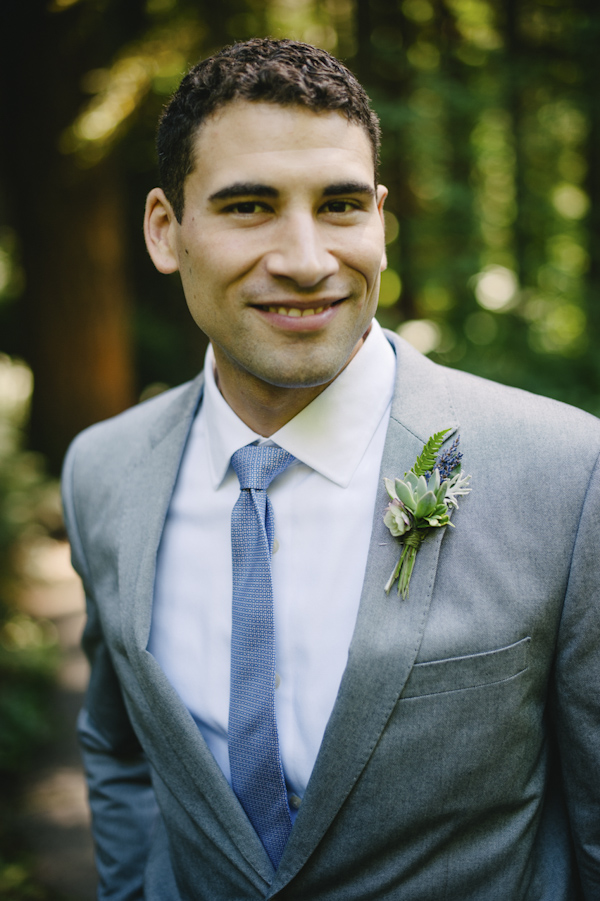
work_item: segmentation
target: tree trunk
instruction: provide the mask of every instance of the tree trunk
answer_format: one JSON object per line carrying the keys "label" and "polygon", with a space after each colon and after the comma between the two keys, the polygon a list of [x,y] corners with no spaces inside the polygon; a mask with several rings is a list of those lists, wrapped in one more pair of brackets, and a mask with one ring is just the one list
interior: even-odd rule
{"label": "tree trunk", "polygon": [[[411,39],[410,28],[399,4],[391,3],[374,4],[368,0],[357,0],[355,11],[357,50],[352,67],[374,102],[374,107],[379,107],[383,130],[381,169],[381,181],[390,189],[386,209],[395,214],[400,224],[399,241],[390,247],[388,255],[390,266],[398,269],[402,280],[401,307],[403,320],[415,317],[415,283],[413,271],[413,224],[417,213],[414,194],[410,185],[410,154],[407,148],[407,127],[390,116],[390,110],[400,108],[407,103],[413,86],[411,73],[404,56]],[[380,41],[385,38],[383,45],[374,46],[372,42],[374,34]]]}
{"label": "tree trunk", "polygon": [[125,268],[122,202],[113,166],[107,161],[86,169],[78,168],[75,157],[62,155],[58,148],[61,132],[72,122],[83,99],[80,89],[81,76],[100,61],[107,48],[103,44],[101,22],[91,18],[86,4],[58,13],[48,12],[48,4],[35,0],[26,4],[9,0],[4,19],[7,37],[0,66],[3,101],[0,112],[0,124],[5,138],[2,149],[3,176],[9,222],[18,234],[26,283],[21,305],[21,341],[17,349],[33,369],[35,385],[31,417],[31,446],[47,455],[51,470],[57,472],[69,441],[83,427],[121,411],[135,400],[128,326],[129,298]]}
{"label": "tree trunk", "polygon": [[76,184],[67,184],[58,176],[47,188],[47,200],[32,212],[41,227],[23,228],[23,236],[27,289],[24,303],[27,319],[28,346],[27,355],[35,378],[30,429],[31,445],[47,454],[53,469],[57,469],[68,443],[76,433],[92,423],[120,412],[134,402],[132,358],[129,331],[129,299],[126,275],[122,204],[113,165],[104,163],[82,173]]}

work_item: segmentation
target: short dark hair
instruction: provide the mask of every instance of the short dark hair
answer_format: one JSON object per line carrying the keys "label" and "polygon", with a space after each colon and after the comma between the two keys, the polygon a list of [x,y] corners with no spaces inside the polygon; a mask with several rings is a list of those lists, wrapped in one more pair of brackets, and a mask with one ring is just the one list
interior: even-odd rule
{"label": "short dark hair", "polygon": [[194,168],[194,140],[201,123],[220,107],[235,100],[261,101],[287,106],[303,106],[315,112],[340,110],[351,122],[361,125],[366,131],[372,146],[376,180],[379,156],[380,130],[378,117],[371,108],[368,96],[354,75],[330,53],[307,44],[286,39],[278,40],[263,38],[230,45],[193,67],[184,78],[162,114],[157,132],[157,147],[160,176],[163,188],[179,222],[183,218],[185,180]]}

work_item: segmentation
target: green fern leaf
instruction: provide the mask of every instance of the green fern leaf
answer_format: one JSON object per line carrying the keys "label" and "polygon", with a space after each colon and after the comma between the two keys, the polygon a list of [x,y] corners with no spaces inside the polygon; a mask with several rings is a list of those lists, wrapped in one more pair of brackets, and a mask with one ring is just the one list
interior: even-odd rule
{"label": "green fern leaf", "polygon": [[432,470],[444,440],[445,435],[451,430],[446,429],[437,433],[430,437],[424,446],[421,454],[417,459],[411,470],[417,478]]}

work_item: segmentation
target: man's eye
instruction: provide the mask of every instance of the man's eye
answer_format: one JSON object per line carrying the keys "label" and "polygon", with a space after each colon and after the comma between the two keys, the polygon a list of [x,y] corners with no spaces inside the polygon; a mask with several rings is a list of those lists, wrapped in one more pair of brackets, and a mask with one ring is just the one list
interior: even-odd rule
{"label": "man's eye", "polygon": [[325,206],[325,211],[333,213],[345,213],[357,210],[357,205],[351,201],[343,200],[335,200],[333,201],[329,201]]}
{"label": "man's eye", "polygon": [[267,211],[268,207],[263,203],[255,201],[247,201],[243,202],[237,202],[226,207],[225,211],[246,215],[250,215]]}

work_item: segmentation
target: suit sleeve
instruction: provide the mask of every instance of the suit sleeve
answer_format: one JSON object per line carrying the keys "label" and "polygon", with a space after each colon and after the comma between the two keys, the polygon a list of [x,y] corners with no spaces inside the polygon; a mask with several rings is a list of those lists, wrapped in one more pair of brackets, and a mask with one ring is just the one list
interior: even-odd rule
{"label": "suit sleeve", "polygon": [[63,500],[65,521],[71,544],[73,565],[83,581],[86,594],[87,622],[83,637],[83,645],[91,666],[90,682],[84,706],[78,720],[78,732],[88,787],[99,882],[97,900],[102,901],[140,901],[144,898],[143,879],[157,808],[148,765],[128,717],[121,691],[104,639],[92,582],[77,524],[73,490],[74,444],[67,455],[63,472]]}
{"label": "suit sleeve", "polygon": [[599,457],[590,481],[576,538],[556,653],[554,714],[566,799],[583,893],[586,901],[600,898],[600,466]]}

